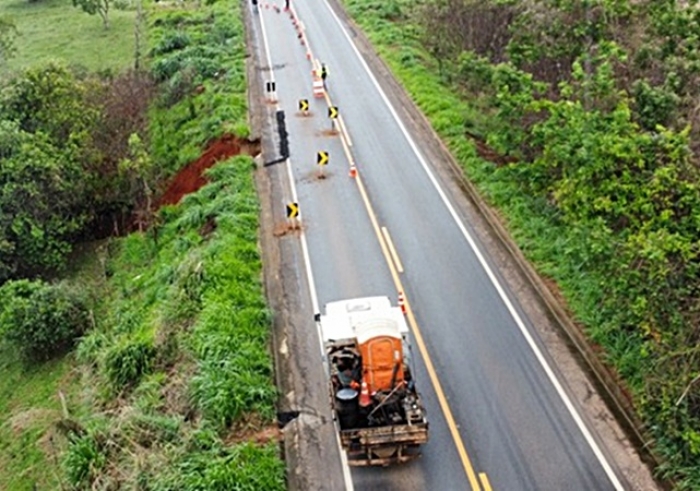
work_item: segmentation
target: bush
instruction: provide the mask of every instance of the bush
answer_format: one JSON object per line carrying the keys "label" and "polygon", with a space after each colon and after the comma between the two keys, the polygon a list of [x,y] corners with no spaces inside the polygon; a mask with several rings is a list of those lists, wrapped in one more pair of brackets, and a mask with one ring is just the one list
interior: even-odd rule
{"label": "bush", "polygon": [[35,362],[44,361],[63,353],[72,348],[76,339],[85,332],[88,326],[88,311],[84,301],[64,284],[51,284],[41,281],[18,280],[8,282],[0,288],[0,333],[4,341],[17,351],[25,362]]}
{"label": "bush", "polygon": [[63,460],[63,464],[69,483],[76,489],[89,489],[91,485],[107,462],[107,457],[99,434],[95,434],[88,432],[81,435],[75,435],[70,438],[69,445]]}
{"label": "bush", "polygon": [[128,387],[139,382],[142,376],[151,372],[154,366],[157,353],[156,349],[153,345],[152,341],[145,339],[130,339],[127,341],[116,345],[108,350],[105,360],[105,370],[107,377],[112,385],[116,389],[120,389]]}
{"label": "bush", "polygon": [[284,465],[277,455],[276,445],[257,446],[251,443],[246,443],[227,448],[212,441],[213,448],[207,451],[185,455],[170,469],[157,478],[153,484],[152,490],[175,490],[192,491],[205,489],[212,491],[225,491],[233,489],[243,491],[270,490],[284,490]]}

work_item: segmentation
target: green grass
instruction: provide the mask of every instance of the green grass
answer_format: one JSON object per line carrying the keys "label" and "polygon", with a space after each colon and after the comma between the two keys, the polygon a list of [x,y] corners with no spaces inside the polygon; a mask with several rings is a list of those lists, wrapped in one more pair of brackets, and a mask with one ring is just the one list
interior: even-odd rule
{"label": "green grass", "polygon": [[[31,367],[23,367],[16,355],[0,344],[0,437],[0,490],[32,490],[35,485],[37,489],[59,489],[60,483],[59,479],[60,471],[56,464],[63,447],[61,440],[55,430],[55,423],[63,417],[63,411],[58,391],[64,394],[70,417],[85,415],[88,410],[77,402],[81,391],[80,378],[75,374],[76,363],[71,355]],[[100,260],[103,255],[106,243],[82,244],[72,256],[70,262],[70,272],[65,279],[71,283],[83,285],[94,301],[104,289],[104,275]]]}
{"label": "green grass", "polygon": [[69,393],[75,390],[74,382],[69,375],[72,364],[70,357],[47,363],[30,370],[25,370],[13,354],[3,349],[0,354],[0,423],[0,490],[31,490],[34,484],[40,489],[56,489],[58,485],[56,470],[50,463],[51,447],[49,437],[53,432],[53,424],[62,414],[58,391]]}
{"label": "green grass", "polygon": [[[109,278],[98,326],[79,346],[76,358],[91,369],[84,385],[98,388],[90,395],[92,407],[115,406],[120,409],[105,417],[97,411],[80,419],[89,436],[71,442],[62,462],[72,484],[132,487],[147,483],[150,490],[284,489],[284,466],[274,439],[264,444],[253,443],[244,435],[266,434],[274,424],[275,391],[269,343],[270,317],[265,304],[261,280],[261,264],[257,246],[258,204],[252,179],[253,161],[240,156],[209,170],[210,183],[175,206],[161,210],[157,242],[153,233],[132,235],[112,242],[105,265]],[[149,113],[154,160],[172,173],[199,155],[205,142],[234,128],[245,128],[246,113],[243,30],[239,12],[229,3],[220,2],[209,7],[161,10],[150,17],[149,44],[155,47],[152,65],[163,87],[163,95]],[[196,76],[192,83],[206,88],[200,94],[180,90],[190,68]],[[176,47],[169,41],[180,35],[190,40],[186,46]]]}
{"label": "green grass", "polygon": [[[81,413],[85,409],[75,405],[75,398],[81,382],[70,374],[75,365],[71,357],[56,360],[28,369],[24,368],[14,354],[0,347],[0,468],[0,490],[60,489],[60,470],[57,465],[58,453],[63,449],[60,438],[56,438],[54,424],[63,416],[58,394],[59,390],[65,394],[70,409]],[[0,70],[20,70],[53,59],[59,59],[69,64],[81,65],[90,70],[122,70],[132,63],[134,51],[134,12],[113,10],[110,16],[111,29],[105,30],[99,17],[86,14],[73,6],[70,0],[0,0],[0,16],[10,17],[17,27],[16,52]],[[93,251],[79,256],[83,263],[73,265],[70,279],[86,284],[96,280],[95,269],[100,269]]]}
{"label": "green grass", "polygon": [[135,12],[112,9],[109,14],[110,28],[105,30],[100,17],[96,15],[88,15],[78,8],[74,7],[71,0],[0,0],[0,16],[10,17],[18,29],[18,35],[15,41],[17,52],[8,62],[8,69],[13,71],[36,65],[52,59],[56,59],[83,66],[94,71],[113,69],[119,70],[133,64],[135,36]]}
{"label": "green grass", "polygon": [[[261,282],[261,263],[257,247],[258,205],[252,180],[253,163],[250,158],[236,158],[211,170],[211,183],[176,206],[163,209],[157,243],[152,234],[137,234],[84,248],[74,256],[67,278],[82,285],[92,299],[96,328],[84,338],[72,357],[39,366],[35,372],[24,372],[15,360],[0,351],[0,368],[6,376],[0,384],[0,490],[67,488],[176,490],[284,490],[284,468],[274,430],[275,389],[269,343],[270,315],[266,307]],[[155,104],[149,113],[154,161],[174,172],[200,155],[205,142],[231,130],[247,137],[243,25],[235,2],[220,2],[211,6],[186,5],[150,11],[149,47],[185,29],[193,41],[186,52],[171,48],[159,55],[176,73],[162,78],[166,103]],[[22,35],[17,39],[18,54],[9,65],[15,70],[54,56],[96,70],[129,66],[133,50],[133,13],[112,11],[112,30],[104,33],[99,17],[89,16],[71,6],[70,1],[40,0],[36,3],[1,3],[0,14],[13,16]],[[181,73],[194,63],[195,83],[207,88],[203,93],[178,99],[168,91],[177,92]],[[54,429],[63,412],[56,392],[65,391],[72,422],[86,432],[67,437]],[[217,224],[211,234],[201,235],[203,224]]]}
{"label": "green grass", "polygon": [[[243,441],[238,444],[225,444],[225,439],[242,428],[254,433],[274,425],[274,402],[276,398],[269,344],[270,316],[265,305],[261,281],[261,263],[257,248],[258,206],[252,179],[253,161],[248,157],[236,157],[209,170],[210,183],[175,206],[165,209],[157,244],[151,234],[134,234],[115,242],[107,269],[113,272],[104,301],[107,309],[96,330],[89,334],[78,350],[78,359],[94,368],[89,385],[103,387],[92,403],[96,406],[117,404],[120,409],[113,417],[87,416],[80,420],[92,436],[71,446],[66,459],[70,475],[82,476],[91,463],[105,469],[118,469],[123,477],[111,483],[130,486],[137,480],[149,481],[150,489],[277,490],[284,489],[284,467],[274,441],[261,445]],[[217,224],[210,236],[200,234],[205,223]],[[111,478],[106,470],[92,477],[103,482]],[[135,363],[145,348],[149,364]],[[134,442],[149,441],[148,452]],[[99,442],[109,439],[113,443],[106,449]]]}

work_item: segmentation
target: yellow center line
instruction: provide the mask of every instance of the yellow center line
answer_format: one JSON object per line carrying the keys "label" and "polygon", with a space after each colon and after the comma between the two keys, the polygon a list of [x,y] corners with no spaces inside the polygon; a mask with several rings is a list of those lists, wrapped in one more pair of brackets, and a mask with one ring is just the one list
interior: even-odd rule
{"label": "yellow center line", "polygon": [[350,139],[346,126],[342,117],[342,115],[338,115],[338,119],[343,136],[347,143],[348,147],[352,147],[352,142]]}
{"label": "yellow center line", "polygon": [[[406,299],[406,316],[415,338],[421,355],[424,360],[429,377],[433,386],[464,469],[473,491],[481,491],[480,484],[463,442],[453,415],[422,336],[421,332],[408,301]],[[397,291],[405,292],[388,246],[389,242],[393,250],[393,244],[383,236],[360,174],[358,173],[355,178],[356,182],[376,236],[379,242],[382,252],[389,267],[391,275]],[[355,166],[354,158],[349,148],[346,132],[341,131],[340,136],[344,151],[351,167]],[[324,91],[325,98],[328,106],[332,106],[332,102],[328,93]],[[398,261],[398,256],[394,256],[398,265],[402,264]],[[491,491],[490,488],[485,487],[485,491]]]}
{"label": "yellow center line", "polygon": [[402,264],[386,227],[382,227],[381,229],[388,246],[390,252],[397,269],[399,273],[403,273],[404,271]]}
{"label": "yellow center line", "polygon": [[[477,491],[481,489],[472,464],[460,435],[458,428],[429,354],[418,325],[408,301],[405,301],[406,314],[428,373],[432,383],[452,437],[471,486],[472,490]],[[360,175],[355,178],[376,235],[380,243],[380,246],[389,266],[393,281],[398,291],[405,292],[397,271],[391,260],[386,243],[380,231],[377,220]]]}
{"label": "yellow center line", "polygon": [[488,477],[486,473],[479,473],[479,478],[483,487],[484,491],[492,491],[492,490]]}

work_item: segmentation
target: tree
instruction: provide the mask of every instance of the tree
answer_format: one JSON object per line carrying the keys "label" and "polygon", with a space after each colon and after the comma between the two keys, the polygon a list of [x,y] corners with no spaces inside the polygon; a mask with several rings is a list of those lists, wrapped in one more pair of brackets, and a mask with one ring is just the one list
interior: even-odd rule
{"label": "tree", "polygon": [[0,281],[19,276],[34,276],[49,270],[60,269],[64,264],[66,255],[71,250],[70,239],[85,223],[86,215],[82,213],[86,176],[78,163],[67,157],[41,133],[31,134],[20,129],[17,123],[9,121],[0,121]]}
{"label": "tree", "polygon": [[52,62],[45,65],[29,68],[10,82],[2,93],[0,104],[0,113],[4,119],[17,121],[22,130],[31,133],[41,132],[51,139],[52,143],[61,148],[71,147],[72,151],[82,147],[80,156],[85,157],[90,150],[90,133],[100,116],[98,101],[103,85],[96,77],[78,75],[63,64]]}
{"label": "tree", "polygon": [[85,12],[91,15],[98,14],[102,19],[105,29],[109,29],[109,20],[108,16],[111,0],[73,0],[73,6],[81,8]]}
{"label": "tree", "polygon": [[153,192],[149,183],[152,177],[155,168],[146,146],[137,133],[133,133],[129,138],[128,142],[129,146],[129,157],[122,160],[119,165],[119,172],[129,188],[126,195],[134,197],[135,201],[137,222],[140,232],[153,221],[154,217],[152,202]]}

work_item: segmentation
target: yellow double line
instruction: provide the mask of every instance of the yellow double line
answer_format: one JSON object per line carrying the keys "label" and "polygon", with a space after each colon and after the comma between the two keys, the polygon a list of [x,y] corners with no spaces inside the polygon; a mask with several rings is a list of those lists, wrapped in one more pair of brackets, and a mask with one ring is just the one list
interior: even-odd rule
{"label": "yellow double line", "polygon": [[[453,415],[422,336],[420,329],[409,303],[405,299],[406,315],[436,394],[471,487],[472,491],[492,491],[487,474],[483,473],[476,474],[463,442]],[[373,208],[362,179],[361,174],[357,172],[355,179],[374,231],[390,270],[393,281],[398,292],[406,293],[398,273],[403,271],[403,267],[391,240],[388,232],[385,227],[380,228]],[[350,148],[349,139],[343,123],[340,127],[340,136],[344,151],[351,167],[356,167]],[[330,98],[326,91],[326,100],[329,106],[333,106]]]}

